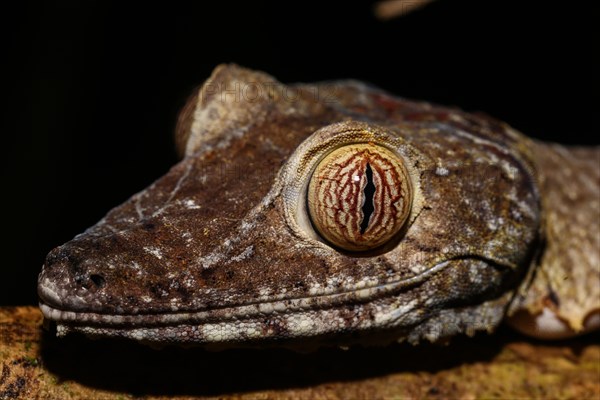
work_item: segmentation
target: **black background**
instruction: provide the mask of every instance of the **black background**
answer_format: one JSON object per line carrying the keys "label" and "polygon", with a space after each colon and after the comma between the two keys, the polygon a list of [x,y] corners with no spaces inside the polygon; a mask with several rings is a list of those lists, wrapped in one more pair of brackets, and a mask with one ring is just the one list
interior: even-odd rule
{"label": "black background", "polygon": [[36,278],[46,253],[99,220],[108,210],[152,182],[176,162],[172,136],[175,118],[190,91],[208,77],[212,69],[221,62],[231,62],[268,72],[284,82],[301,82],[356,77],[403,96],[483,111],[506,121],[529,136],[572,144],[598,144],[598,47],[596,2],[525,2],[440,0],[408,16],[384,23],[373,17],[372,2],[193,2],[74,1],[22,2],[0,11],[2,38],[2,175],[2,247],[0,263],[0,304],[35,304]]}

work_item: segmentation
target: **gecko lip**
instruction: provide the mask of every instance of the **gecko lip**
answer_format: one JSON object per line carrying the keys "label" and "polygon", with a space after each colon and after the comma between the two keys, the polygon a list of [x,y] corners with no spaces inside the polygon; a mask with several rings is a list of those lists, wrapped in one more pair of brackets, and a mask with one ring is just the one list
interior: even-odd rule
{"label": "gecko lip", "polygon": [[186,343],[203,345],[262,342],[274,339],[292,339],[302,337],[326,337],[330,334],[344,332],[369,332],[373,319],[392,329],[398,321],[403,320],[402,327],[417,323],[422,316],[417,300],[410,295],[412,289],[428,282],[428,277],[450,269],[453,261],[461,261],[461,259],[451,259],[439,262],[423,273],[407,279],[342,292],[310,297],[281,299],[187,312],[179,311],[156,313],[144,313],[114,314],[93,312],[79,304],[77,311],[67,308],[67,303],[71,304],[72,300],[62,298],[47,279],[41,279],[39,287],[40,307],[45,318],[56,323],[58,336],[64,336],[72,332],[84,334],[91,337],[107,337],[132,339],[144,342],[161,344],[176,343]]}
{"label": "gecko lip", "polygon": [[49,285],[40,284],[39,288],[40,306],[45,317],[50,320],[71,323],[96,323],[120,325],[141,322],[152,324],[173,324],[185,321],[199,322],[213,320],[231,319],[243,317],[250,318],[254,315],[264,315],[284,311],[300,311],[319,307],[320,303],[333,305],[350,301],[357,302],[366,301],[383,296],[388,293],[417,284],[426,276],[436,272],[445,267],[450,261],[444,261],[431,268],[428,272],[414,278],[345,292],[316,296],[296,298],[285,298],[277,300],[225,307],[192,312],[170,312],[139,314],[132,313],[114,314],[87,311],[81,305],[73,304],[71,298],[68,305],[55,290]]}
{"label": "gecko lip", "polygon": [[314,299],[326,300],[328,305],[351,300],[358,302],[380,297],[418,284],[429,276],[438,272],[447,266],[452,260],[445,260],[438,263],[423,273],[414,277],[371,286],[363,286],[357,289],[297,298],[275,298],[271,301],[258,301],[253,303],[235,305],[198,311],[178,312],[165,312],[149,313],[125,312],[112,314],[94,311],[87,307],[82,298],[70,296],[66,297],[67,293],[57,288],[50,279],[42,279],[38,286],[38,293],[42,309],[45,317],[51,320],[77,322],[127,323],[146,319],[150,322],[161,323],[173,323],[192,320],[199,321],[210,319],[210,313],[219,313],[219,317],[230,318],[237,318],[243,316],[250,316],[255,313],[262,314],[286,310],[302,310],[314,308],[316,302],[318,308],[320,302]]}

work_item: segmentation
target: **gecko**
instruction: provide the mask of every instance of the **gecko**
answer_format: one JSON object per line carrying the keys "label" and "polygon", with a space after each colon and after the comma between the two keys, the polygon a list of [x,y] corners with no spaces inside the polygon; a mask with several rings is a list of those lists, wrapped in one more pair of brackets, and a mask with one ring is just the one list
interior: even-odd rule
{"label": "gecko", "polygon": [[48,253],[38,279],[39,304],[47,325],[55,325],[58,337],[77,332],[92,337],[126,338],[153,345],[173,344],[212,347],[264,346],[334,346],[385,344],[401,340],[416,344],[424,341],[441,342],[459,334],[471,336],[480,331],[492,333],[503,320],[525,334],[538,338],[561,339],[600,328],[600,146],[568,147],[532,139],[490,116],[398,97],[376,87],[354,80],[284,85],[268,74],[231,64],[220,65],[188,101],[177,120],[175,143],[181,158],[164,176],[114,209],[91,228]]}

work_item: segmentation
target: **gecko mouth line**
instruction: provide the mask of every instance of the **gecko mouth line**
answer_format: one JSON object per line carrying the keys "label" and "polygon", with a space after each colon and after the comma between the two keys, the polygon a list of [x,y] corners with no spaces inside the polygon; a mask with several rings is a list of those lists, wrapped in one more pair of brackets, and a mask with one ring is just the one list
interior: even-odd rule
{"label": "gecko mouth line", "polygon": [[[241,319],[251,319],[281,312],[300,312],[324,310],[340,305],[363,304],[379,299],[391,296],[401,291],[418,285],[431,275],[439,272],[447,267],[451,261],[466,257],[456,257],[439,262],[425,272],[411,278],[343,292],[324,294],[315,296],[296,298],[276,299],[271,301],[234,305],[218,308],[209,308],[197,311],[180,311],[148,313],[132,313],[112,314],[90,311],[78,311],[55,307],[60,300],[55,293],[43,286],[40,289],[40,301],[39,305],[45,318],[49,320],[69,325],[131,326],[166,326],[184,323],[193,323],[220,322]],[[493,265],[498,265],[491,260],[484,260]]]}
{"label": "gecko mouth line", "polygon": [[[364,303],[391,295],[396,291],[419,284],[422,279],[414,279],[391,283],[345,292],[318,296],[288,299],[218,308],[206,309],[201,311],[149,313],[143,314],[106,314],[95,312],[75,311],[56,308],[44,302],[43,295],[39,304],[45,318],[54,321],[71,325],[94,325],[119,326],[144,325],[151,326],[176,325],[182,323],[200,323],[241,319],[249,319],[285,311],[287,313],[330,308],[340,304],[351,304]],[[447,261],[436,265],[436,271],[445,267],[449,263]]]}

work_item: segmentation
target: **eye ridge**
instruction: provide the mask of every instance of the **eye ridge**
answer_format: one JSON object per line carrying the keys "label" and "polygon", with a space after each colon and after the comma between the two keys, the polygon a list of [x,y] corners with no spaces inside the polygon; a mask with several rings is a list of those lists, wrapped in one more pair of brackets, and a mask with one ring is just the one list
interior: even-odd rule
{"label": "eye ridge", "polygon": [[365,172],[367,183],[363,191],[364,193],[364,202],[362,207],[363,217],[360,226],[360,234],[363,235],[366,231],[369,225],[370,220],[372,215],[374,211],[374,207],[373,202],[376,189],[373,179],[373,174],[372,169],[369,163],[367,162]]}

